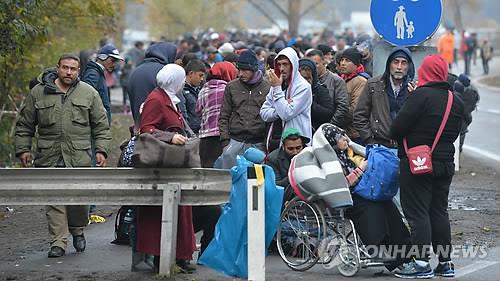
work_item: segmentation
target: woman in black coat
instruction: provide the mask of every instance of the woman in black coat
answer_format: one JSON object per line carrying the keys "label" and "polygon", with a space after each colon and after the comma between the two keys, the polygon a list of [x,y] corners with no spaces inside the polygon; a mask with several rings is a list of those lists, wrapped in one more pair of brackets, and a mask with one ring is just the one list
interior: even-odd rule
{"label": "woman in black coat", "polygon": [[313,97],[313,101],[311,107],[311,112],[312,126],[315,131],[322,124],[330,122],[334,114],[335,107],[333,99],[331,97],[327,88],[319,83],[317,71],[315,63],[309,59],[300,59],[299,62],[299,70],[301,74],[311,85]]}
{"label": "woman in black coat", "polygon": [[[433,173],[421,175],[413,175],[410,170],[409,163],[402,141],[405,137],[409,148],[421,145],[432,146],[438,130],[443,119],[450,89],[450,85],[447,81],[448,71],[447,63],[438,55],[429,55],[424,60],[418,71],[418,87],[409,97],[392,124],[391,130],[393,137],[399,141],[401,203],[403,211],[411,229],[411,240],[413,248],[418,250],[418,255],[412,255],[414,261],[405,265],[395,276],[403,278],[430,278],[435,275],[450,277],[454,276],[454,268],[450,258],[451,246],[451,233],[447,209],[449,188],[454,174],[454,142],[459,134],[464,113],[464,105],[460,98],[454,96],[450,114],[441,136],[432,154]],[[438,253],[440,263],[433,271],[429,264],[429,251],[431,243],[435,253]]]}

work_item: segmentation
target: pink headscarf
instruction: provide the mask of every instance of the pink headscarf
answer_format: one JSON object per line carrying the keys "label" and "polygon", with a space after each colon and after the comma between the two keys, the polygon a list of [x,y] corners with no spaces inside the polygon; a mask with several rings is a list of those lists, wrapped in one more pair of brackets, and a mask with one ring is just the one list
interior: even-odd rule
{"label": "pink headscarf", "polygon": [[448,75],[448,65],[440,55],[432,54],[425,57],[418,71],[418,86],[423,86],[430,82],[437,81],[447,81]]}

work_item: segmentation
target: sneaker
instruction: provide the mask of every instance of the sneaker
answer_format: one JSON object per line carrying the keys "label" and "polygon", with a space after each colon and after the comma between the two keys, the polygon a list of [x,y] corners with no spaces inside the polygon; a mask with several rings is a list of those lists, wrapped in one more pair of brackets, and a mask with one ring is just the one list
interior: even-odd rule
{"label": "sneaker", "polygon": [[412,261],[404,264],[401,269],[398,269],[395,274],[395,277],[406,279],[429,279],[434,277],[434,274],[431,268],[429,263],[424,261],[418,261],[414,260]]}
{"label": "sneaker", "polygon": [[454,265],[452,261],[448,261],[446,262],[439,262],[439,263],[434,270],[434,274],[437,276],[448,277],[453,277],[455,276]]}

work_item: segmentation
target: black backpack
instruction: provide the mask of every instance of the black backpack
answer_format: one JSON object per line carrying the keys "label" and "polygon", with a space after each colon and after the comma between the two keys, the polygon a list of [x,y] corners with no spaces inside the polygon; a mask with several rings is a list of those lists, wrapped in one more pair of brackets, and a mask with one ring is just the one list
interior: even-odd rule
{"label": "black backpack", "polygon": [[111,243],[119,245],[131,245],[131,229],[135,221],[135,210],[133,206],[122,206],[117,213],[115,220],[115,239]]}

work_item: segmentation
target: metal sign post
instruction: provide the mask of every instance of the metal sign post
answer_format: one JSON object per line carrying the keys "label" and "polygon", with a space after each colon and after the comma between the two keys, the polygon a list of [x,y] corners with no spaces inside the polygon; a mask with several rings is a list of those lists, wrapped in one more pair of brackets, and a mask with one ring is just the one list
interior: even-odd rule
{"label": "metal sign post", "polygon": [[248,280],[253,281],[265,281],[265,203],[264,180],[264,171],[262,166],[255,164],[254,166],[248,167],[247,172],[248,185],[247,192],[247,214],[248,248]]}

